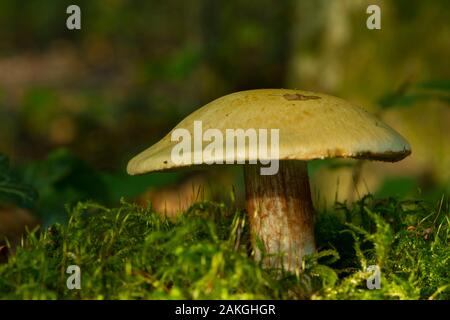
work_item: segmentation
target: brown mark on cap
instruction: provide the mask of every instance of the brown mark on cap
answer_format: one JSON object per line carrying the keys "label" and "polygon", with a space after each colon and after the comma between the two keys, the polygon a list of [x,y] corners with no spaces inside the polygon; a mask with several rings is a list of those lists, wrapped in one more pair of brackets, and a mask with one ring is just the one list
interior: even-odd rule
{"label": "brown mark on cap", "polygon": [[290,101],[295,100],[304,101],[308,100],[312,100],[321,99],[321,97],[317,96],[312,96],[314,95],[309,96],[297,93],[293,93],[295,94],[284,94],[283,96],[285,99]]}

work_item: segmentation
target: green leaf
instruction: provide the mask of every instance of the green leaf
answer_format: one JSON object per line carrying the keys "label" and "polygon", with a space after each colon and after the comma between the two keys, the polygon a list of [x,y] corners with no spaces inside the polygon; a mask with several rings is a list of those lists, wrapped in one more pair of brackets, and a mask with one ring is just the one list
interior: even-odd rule
{"label": "green leaf", "polygon": [[434,90],[445,91],[450,93],[450,79],[446,79],[448,80],[436,80],[420,83],[416,86],[419,88]]}
{"label": "green leaf", "polygon": [[450,80],[433,80],[427,82],[419,83],[412,86],[410,85],[405,85],[394,92],[391,92],[385,95],[378,100],[379,106],[383,109],[387,109],[397,107],[410,107],[419,103],[433,100],[437,100],[450,105]]}
{"label": "green leaf", "polygon": [[13,204],[14,205],[25,207],[30,207],[34,206],[38,196],[36,191],[30,186],[24,183],[17,178],[13,173],[9,166],[9,160],[7,156],[0,154],[0,204],[9,205]]}

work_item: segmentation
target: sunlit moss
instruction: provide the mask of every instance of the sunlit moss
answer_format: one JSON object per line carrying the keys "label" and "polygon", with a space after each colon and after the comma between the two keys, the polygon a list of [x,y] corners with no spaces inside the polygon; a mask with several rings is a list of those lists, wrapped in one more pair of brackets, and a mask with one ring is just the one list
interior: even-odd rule
{"label": "sunlit moss", "polygon": [[[207,202],[195,204],[184,214],[173,220],[162,217],[150,208],[142,208],[126,203],[117,208],[106,208],[94,203],[80,203],[69,210],[70,220],[66,225],[55,224],[39,234],[30,234],[7,264],[0,265],[0,298],[53,299],[272,299],[449,299],[449,217],[448,204],[441,202],[436,208],[421,202],[386,199],[377,200],[367,197],[352,205],[351,210],[341,204],[332,212],[323,212],[318,215],[317,230],[319,252],[306,258],[303,271],[292,274],[277,270],[266,270],[252,260],[245,212],[235,212],[221,204]],[[366,266],[374,264],[381,267],[381,290],[369,290],[366,286]],[[73,264],[81,267],[81,290],[68,290],[66,268]]]}

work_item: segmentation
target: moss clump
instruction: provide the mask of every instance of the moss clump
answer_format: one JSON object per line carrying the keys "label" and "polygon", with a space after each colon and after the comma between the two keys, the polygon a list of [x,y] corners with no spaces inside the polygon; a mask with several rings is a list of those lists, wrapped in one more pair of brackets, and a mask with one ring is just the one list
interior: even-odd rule
{"label": "moss clump", "polygon": [[[449,206],[441,201],[436,208],[421,202],[390,199],[377,200],[367,196],[349,209],[339,203],[332,212],[319,213],[316,232],[320,251],[306,259],[303,271],[296,274],[264,269],[252,260],[245,212],[232,210],[220,204],[206,202],[196,204],[175,220],[166,219],[149,208],[142,208],[126,203],[117,208],[108,208],[92,203],[81,203],[68,210],[71,219],[64,225],[57,224],[40,233],[30,233],[8,262],[0,266],[0,298],[7,299],[249,299],[426,299],[450,299],[449,274]],[[381,268],[381,290],[366,289],[367,265],[376,264]],[[66,268],[75,264],[81,267],[81,290],[68,290]]]}

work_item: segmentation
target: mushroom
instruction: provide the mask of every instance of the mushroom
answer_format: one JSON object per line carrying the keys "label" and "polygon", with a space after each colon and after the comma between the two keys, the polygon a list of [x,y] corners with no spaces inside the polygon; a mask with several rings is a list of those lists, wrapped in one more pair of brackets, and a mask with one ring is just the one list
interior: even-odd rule
{"label": "mushroom", "polygon": [[[203,164],[226,163],[228,152],[234,150],[240,157],[236,163],[244,163],[246,195],[246,204],[255,256],[258,261],[262,259],[265,266],[293,271],[301,268],[302,257],[315,251],[314,228],[314,210],[311,197],[307,168],[307,161],[315,159],[336,158],[353,158],[377,160],[393,162],[398,161],[409,155],[412,151],[407,141],[393,129],[363,109],[339,98],[320,93],[283,89],[260,89],[233,93],[217,99],[197,110],[183,120],[168,134],[158,142],[129,161],[127,168],[128,173],[133,175]],[[278,154],[270,159],[261,157],[259,153],[249,152],[250,140],[245,140],[245,150],[238,146],[224,152],[201,154],[198,146],[187,152],[187,159],[192,161],[174,161],[172,152],[179,140],[173,138],[173,134],[178,129],[194,135],[199,131],[195,127],[196,122],[203,124],[203,129],[213,129],[225,136],[227,129],[279,129]],[[273,175],[265,175],[261,174],[268,159],[279,161],[278,172]],[[189,139],[188,144],[196,144]],[[220,144],[227,143],[219,139]]]}

